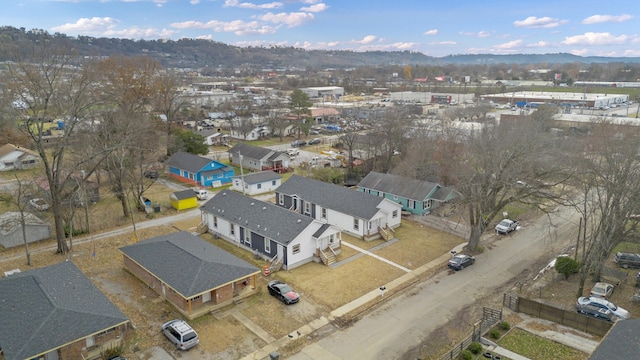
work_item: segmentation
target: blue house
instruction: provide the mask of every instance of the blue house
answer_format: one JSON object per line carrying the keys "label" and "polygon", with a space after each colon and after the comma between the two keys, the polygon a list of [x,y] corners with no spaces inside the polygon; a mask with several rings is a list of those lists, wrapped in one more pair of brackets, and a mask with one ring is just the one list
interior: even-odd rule
{"label": "blue house", "polygon": [[442,203],[448,202],[456,198],[460,197],[460,193],[451,188],[442,186],[436,183],[403,177],[395,175],[378,173],[372,171],[359,182],[358,186],[358,191],[385,198],[402,205],[402,210],[415,215],[426,215],[436,208]]}
{"label": "blue house", "polygon": [[171,157],[167,162],[169,175],[177,180],[189,183],[196,186],[209,187],[214,187],[231,182],[234,175],[234,169],[231,167],[214,160],[184,152],[178,152]]}

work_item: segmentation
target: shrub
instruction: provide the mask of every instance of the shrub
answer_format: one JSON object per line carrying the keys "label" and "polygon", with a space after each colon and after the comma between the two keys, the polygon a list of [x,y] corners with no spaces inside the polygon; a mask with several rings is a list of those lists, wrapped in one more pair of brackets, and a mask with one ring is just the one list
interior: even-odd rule
{"label": "shrub", "polygon": [[467,348],[471,353],[475,354],[479,354],[482,350],[483,349],[481,344],[478,342],[472,342]]}
{"label": "shrub", "polygon": [[460,354],[459,358],[463,360],[472,360],[473,358],[473,354],[468,350],[463,350]]}
{"label": "shrub", "polygon": [[510,324],[508,322],[504,321],[502,321],[499,325],[499,329],[506,331],[510,330]]}
{"label": "shrub", "polygon": [[570,257],[566,256],[561,256],[556,259],[555,268],[558,273],[564,274],[566,280],[572,274],[577,273],[580,267],[580,263]]}
{"label": "shrub", "polygon": [[496,329],[494,329],[490,331],[490,336],[491,338],[496,340],[500,338],[501,337],[501,333]]}

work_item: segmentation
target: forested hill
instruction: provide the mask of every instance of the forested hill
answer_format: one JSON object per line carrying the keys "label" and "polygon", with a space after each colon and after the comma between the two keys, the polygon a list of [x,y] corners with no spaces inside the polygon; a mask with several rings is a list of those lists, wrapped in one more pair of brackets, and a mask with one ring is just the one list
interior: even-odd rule
{"label": "forested hill", "polygon": [[167,67],[189,68],[218,67],[228,68],[247,65],[269,69],[288,68],[344,68],[364,66],[397,65],[433,65],[456,64],[479,65],[488,64],[531,64],[600,63],[640,63],[640,58],[582,57],[564,53],[552,54],[523,54],[501,55],[486,54],[468,55],[452,55],[444,57],[431,57],[419,52],[404,51],[400,52],[380,51],[361,52],[347,51],[306,50],[292,47],[238,47],[218,42],[197,39],[165,40],[135,40],[111,38],[71,37],[59,33],[51,34],[43,30],[6,27],[0,27],[0,61],[18,60],[17,54],[35,44],[50,41],[66,42],[82,56],[113,56],[117,55],[130,56],[146,55],[154,58]]}

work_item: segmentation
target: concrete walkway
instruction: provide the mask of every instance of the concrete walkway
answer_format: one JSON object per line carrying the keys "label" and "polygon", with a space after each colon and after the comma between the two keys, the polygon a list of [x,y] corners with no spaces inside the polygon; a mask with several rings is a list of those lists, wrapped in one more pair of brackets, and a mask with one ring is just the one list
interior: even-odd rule
{"label": "concrete walkway", "polygon": [[385,258],[379,256],[373,253],[372,251],[366,250],[351,244],[345,241],[341,241],[341,245],[354,249],[363,254],[366,255],[370,256],[376,259],[386,263],[399,269],[406,272],[411,272],[411,270],[395,263]]}
{"label": "concrete walkway", "polygon": [[[329,324],[335,319],[350,313],[354,311],[373,300],[384,295],[381,290],[376,289],[330,312],[329,316],[317,319],[268,345],[242,358],[244,360],[261,360],[269,357],[270,353],[277,352],[279,348],[286,346],[289,342],[301,336],[305,336],[322,327]],[[449,254],[444,254],[439,257],[420,267],[413,270],[406,269],[407,273],[384,285],[390,291],[400,287],[405,283],[410,281],[436,267],[442,267],[447,262],[451,255]],[[339,359],[314,343],[305,347],[304,352],[314,352],[314,358],[321,359]],[[366,250],[358,248],[350,244],[349,247],[354,247],[361,250],[368,255],[373,256],[387,262],[388,260],[382,258]],[[466,243],[462,243],[451,250],[461,252]]]}

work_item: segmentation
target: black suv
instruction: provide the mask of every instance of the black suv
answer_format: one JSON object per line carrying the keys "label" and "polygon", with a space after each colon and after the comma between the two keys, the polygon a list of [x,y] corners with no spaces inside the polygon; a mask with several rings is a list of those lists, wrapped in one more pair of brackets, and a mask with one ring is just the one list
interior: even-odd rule
{"label": "black suv", "polygon": [[614,257],[614,262],[619,266],[623,268],[640,268],[640,254],[633,253],[629,253],[617,252]]}

